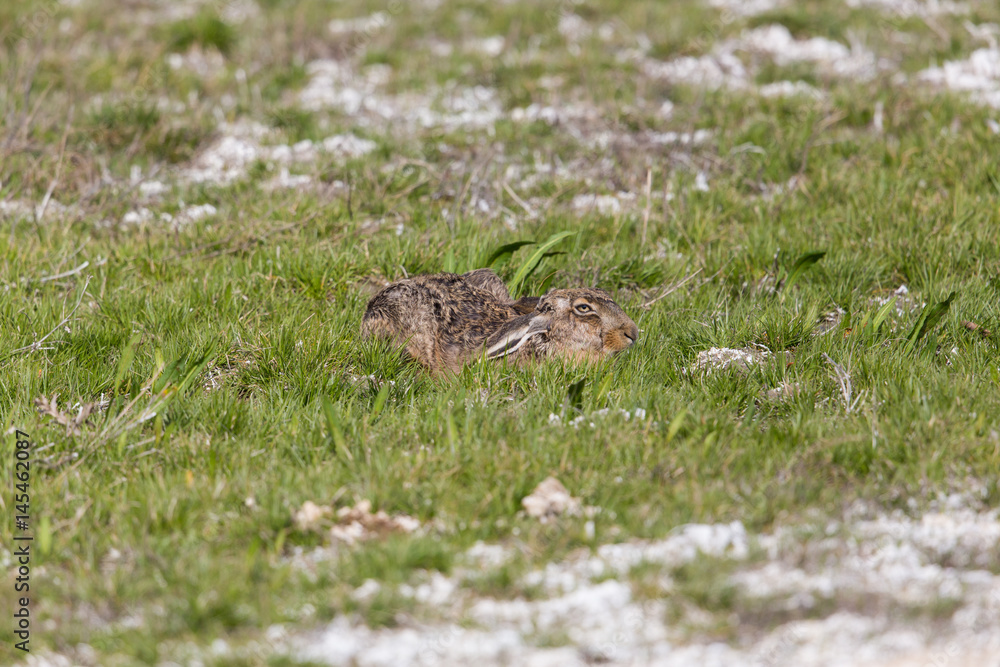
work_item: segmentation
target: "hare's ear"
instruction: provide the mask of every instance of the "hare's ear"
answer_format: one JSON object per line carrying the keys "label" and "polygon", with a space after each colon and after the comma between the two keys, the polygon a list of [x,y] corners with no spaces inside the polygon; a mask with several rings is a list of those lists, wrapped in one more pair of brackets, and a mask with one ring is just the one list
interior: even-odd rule
{"label": "hare's ear", "polygon": [[491,359],[503,357],[512,354],[518,350],[535,335],[549,331],[551,327],[551,320],[548,316],[535,313],[520,316],[508,322],[497,332],[488,338],[486,345],[486,358]]}
{"label": "hare's ear", "polygon": [[540,300],[540,297],[522,297],[512,304],[512,306],[519,314],[530,314],[534,312]]}
{"label": "hare's ear", "polygon": [[487,292],[503,303],[507,303],[511,301],[511,297],[507,288],[503,281],[490,269],[484,268],[467,272],[461,276],[467,283],[472,285]]}

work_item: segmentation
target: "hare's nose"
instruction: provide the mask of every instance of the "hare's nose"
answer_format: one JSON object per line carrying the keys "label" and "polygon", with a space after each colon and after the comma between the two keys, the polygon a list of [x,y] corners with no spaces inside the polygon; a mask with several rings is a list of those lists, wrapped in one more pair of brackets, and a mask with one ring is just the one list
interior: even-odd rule
{"label": "hare's nose", "polygon": [[629,345],[634,344],[638,337],[638,328],[635,324],[631,324],[631,326],[626,327],[623,331],[624,335],[629,341]]}

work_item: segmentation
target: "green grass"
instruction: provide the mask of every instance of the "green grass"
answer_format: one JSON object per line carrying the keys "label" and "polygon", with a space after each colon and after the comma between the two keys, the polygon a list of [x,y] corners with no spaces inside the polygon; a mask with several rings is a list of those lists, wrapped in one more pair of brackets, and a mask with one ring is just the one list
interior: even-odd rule
{"label": "green grass", "polygon": [[220,17],[209,12],[204,12],[191,19],[180,21],[167,27],[167,38],[170,48],[180,51],[184,51],[195,45],[205,48],[214,48],[226,56],[230,53],[237,39],[235,28],[224,21]]}
{"label": "green grass", "polygon": [[[498,122],[496,130],[360,127],[337,111],[304,112],[293,96],[308,80],[306,61],[338,54],[323,32],[329,18],[368,15],[380,5],[272,2],[239,27],[207,12],[142,35],[109,5],[58,10],[39,30],[39,67],[31,70],[28,41],[6,39],[0,96],[0,199],[41,201],[47,190],[72,212],[43,220],[5,218],[0,239],[0,412],[3,427],[30,432],[36,448],[31,480],[33,520],[48,519],[52,536],[32,580],[37,645],[64,652],[86,641],[110,664],[147,664],[171,658],[171,646],[251,639],[273,623],[309,626],[354,611],[373,625],[393,625],[399,612],[424,614],[396,589],[426,570],[447,573],[475,540],[517,545],[524,558],[462,581],[478,595],[531,597],[521,574],[591,544],[577,518],[547,527],[517,516],[522,498],[551,473],[587,505],[596,505],[595,542],[662,537],[680,523],[742,520],[751,532],[812,513],[835,515],[857,498],[900,509],[979,480],[997,497],[1000,417],[1000,246],[996,242],[1000,185],[985,108],[913,87],[831,81],[823,101],[762,99],[750,93],[699,91],[643,79],[595,36],[571,57],[551,15],[527,7],[454,2],[435,10],[435,28],[404,7],[352,62],[392,64],[391,91],[421,90],[444,83],[497,86],[505,107],[578,101],[599,110],[598,128],[623,134],[712,128],[712,141],[696,148],[596,148],[556,127]],[[637,345],[617,358],[593,366],[473,364],[454,377],[432,378],[396,350],[358,339],[360,317],[377,284],[417,273],[472,268],[506,243],[543,240],[572,230],[524,281],[524,293],[595,282],[612,293],[643,331]],[[164,181],[210,140],[217,116],[264,121],[290,143],[346,131],[378,140],[378,151],[347,163],[326,157],[303,168],[322,188],[265,191],[265,165],[229,187],[181,184],[161,202],[144,202],[128,183],[131,165],[161,168]],[[291,556],[326,544],[322,535],[295,530],[291,513],[306,501],[331,502],[368,499],[379,509],[420,518],[426,532],[361,545],[304,572]],[[713,29],[714,12],[692,3],[674,25],[658,2],[581,4],[579,12],[595,25],[618,16],[633,31],[668,25],[652,37],[652,56],[696,55],[755,18]],[[674,572],[679,603],[755,619],[724,579],[693,566]],[[869,15],[830,8],[786,9],[758,20],[839,39]],[[162,56],[194,46],[218,50],[249,78],[245,92],[231,75],[210,82],[167,69]],[[911,346],[906,341],[922,311],[889,312],[877,327],[878,297],[903,284],[928,307],[956,292],[947,314]],[[752,344],[768,347],[776,356],[747,372],[692,373],[698,351]],[[216,205],[218,215],[182,228],[109,226],[140,205],[173,213],[180,203]],[[463,36],[501,35],[526,50],[535,33],[538,51],[526,62],[460,55]],[[569,206],[575,193],[637,192],[636,206],[620,215],[575,214]],[[78,402],[104,404],[75,434],[35,410],[34,399],[56,395],[63,410]],[[510,165],[570,165],[570,173],[543,173],[516,192],[542,213],[530,219],[502,186]],[[65,44],[101,29],[112,36],[120,58],[95,47],[71,58]],[[950,19],[938,27],[954,37],[934,52],[962,58],[977,45]],[[467,204],[470,190],[516,213],[517,230]],[[758,82],[811,77],[808,67],[763,67]],[[537,246],[525,246],[495,268],[511,281]],[[366,578],[385,582],[384,592],[362,605],[349,596]],[[775,292],[771,290],[811,250],[827,254]],[[816,335],[816,320],[839,306],[847,312],[829,333]],[[456,56],[437,59],[426,47],[431,37],[456,43]],[[14,437],[2,438],[0,473],[11,480]],[[790,193],[761,198],[762,187],[794,178],[801,184]],[[578,430],[566,388],[583,380]],[[829,356],[851,376],[852,394],[846,401]],[[801,388],[785,402],[764,396],[784,382]],[[160,95],[189,104],[181,114],[158,109]],[[560,98],[537,84],[546,75],[561,77]],[[884,104],[884,133],[870,130],[876,102]],[[910,68],[930,50],[913,46],[900,66]],[[677,104],[670,120],[654,115],[665,96]],[[657,582],[639,571],[638,588],[657,596]],[[699,169],[710,177],[708,193],[690,188]],[[120,101],[137,85],[149,88],[138,104]],[[644,223],[646,169],[652,174],[650,215]],[[64,278],[42,281],[86,262],[89,267]],[[664,290],[694,273],[693,280],[661,299]],[[0,644],[11,646],[10,623],[2,623]],[[143,618],[141,637],[121,620]],[[0,541],[9,545],[14,526],[4,521]],[[964,327],[966,320],[992,332],[985,336]]]}

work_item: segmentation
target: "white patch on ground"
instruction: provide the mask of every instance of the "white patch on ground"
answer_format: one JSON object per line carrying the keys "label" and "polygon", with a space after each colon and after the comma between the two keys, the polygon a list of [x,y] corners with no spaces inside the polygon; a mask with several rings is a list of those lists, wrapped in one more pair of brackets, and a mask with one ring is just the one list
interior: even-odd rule
{"label": "white patch on ground", "polygon": [[308,637],[296,638],[291,643],[303,643],[294,652],[297,659],[331,665],[355,665],[395,667],[423,665],[509,664],[506,659],[525,652],[524,644],[516,632],[481,631],[465,629],[453,624],[419,629],[413,628],[398,630],[371,630],[362,625],[356,625],[344,618],[338,618],[324,630]]}
{"label": "white patch on ground", "polygon": [[[492,133],[497,122],[506,119],[516,122],[546,122],[588,147],[606,151],[610,146],[649,148],[649,142],[628,132],[612,129],[601,106],[586,102],[558,101],[548,104],[534,103],[506,112],[496,89],[483,86],[460,86],[453,81],[429,90],[394,93],[387,89],[393,72],[383,64],[358,70],[348,62],[333,60],[317,60],[307,65],[310,80],[298,95],[299,104],[308,111],[335,109],[348,116],[359,126],[411,136],[416,131],[428,128],[485,130]],[[475,51],[497,58],[507,47],[505,38],[495,36],[464,42],[465,51]],[[454,45],[442,42],[430,42],[426,48],[445,58],[454,51]],[[550,89],[565,85],[559,77],[541,77],[539,87]],[[662,133],[668,143],[686,143],[688,133]],[[659,115],[667,119],[672,113],[672,102],[659,100]],[[694,133],[696,144],[709,134],[700,130]]]}
{"label": "white patch on ground", "polygon": [[372,503],[367,500],[361,500],[353,507],[343,507],[335,510],[332,506],[316,504],[312,501],[305,501],[301,507],[293,512],[292,519],[297,530],[305,532],[329,529],[328,534],[333,543],[342,543],[350,545],[396,533],[411,533],[422,527],[418,520],[403,514],[391,515],[382,510],[372,513]]}
{"label": "white patch on ground", "polygon": [[[654,603],[644,606],[633,602],[630,584],[615,580],[607,580],[600,583],[580,585],[562,595],[538,601],[484,599],[475,603],[469,611],[469,617],[483,627],[517,630],[521,635],[566,633],[569,640],[582,648],[584,653],[607,656],[612,659],[633,659],[639,657],[634,650],[613,651],[616,646],[667,642],[668,630],[661,624],[653,622],[657,612],[666,613],[665,605]],[[576,662],[581,656],[574,656],[575,651],[566,654]]]}
{"label": "white patch on ground", "polygon": [[701,129],[690,132],[665,131],[661,132],[647,131],[636,133],[605,130],[590,131],[570,125],[564,127],[565,131],[586,146],[603,152],[613,146],[623,150],[630,149],[648,149],[660,146],[665,146],[687,148],[704,144],[715,136],[714,130]]}
{"label": "white patch on ground", "polygon": [[[881,61],[869,49],[858,43],[849,46],[821,37],[799,40],[793,37],[786,27],[777,24],[764,26],[743,32],[739,37],[717,43],[710,54],[698,57],[688,56],[665,62],[648,59],[642,60],[642,68],[648,76],[709,88],[754,89],[753,80],[754,68],[744,64],[740,54],[758,58],[765,57],[781,67],[799,63],[807,63],[815,65],[819,73],[829,76],[864,81],[874,78],[879,71],[891,67],[888,63]],[[782,86],[768,88],[768,95],[777,95],[785,92],[798,95],[805,90],[795,82],[784,82]]]}
{"label": "white patch on ground", "polygon": [[834,310],[825,313],[818,318],[813,334],[816,336],[824,335],[837,328],[845,315],[846,311],[837,305]]}
{"label": "white patch on ground", "polygon": [[176,230],[195,222],[217,214],[217,210],[213,205],[209,204],[186,206],[181,201],[181,210],[175,214],[164,212],[157,214],[145,207],[129,211],[123,215],[120,223],[124,226],[138,226],[150,224],[158,220],[163,223],[170,225],[172,229]]}
{"label": "white patch on ground", "polygon": [[[510,113],[510,119],[515,122],[530,122],[539,121],[554,125],[567,125],[571,123],[586,122],[597,122],[600,118],[600,112],[596,107],[569,103],[556,106],[542,105],[533,103],[526,107],[512,109]],[[582,138],[582,135],[573,133],[577,128],[570,126],[566,129],[577,138]]]}
{"label": "white patch on ground", "polygon": [[34,216],[34,207],[28,203],[21,200],[0,200],[0,219],[11,219],[15,220],[30,219]]}
{"label": "white patch on ground", "polygon": [[[558,161],[552,163],[539,161],[533,164],[509,164],[505,170],[505,179],[514,183],[519,190],[527,190],[537,187],[540,183],[548,181],[573,181],[575,173],[571,166]],[[610,163],[601,166],[614,166]]]}
{"label": "white patch on ground", "polygon": [[733,43],[732,49],[770,57],[779,67],[799,63],[815,63],[821,72],[839,77],[857,80],[869,80],[875,76],[880,65],[872,52],[860,44],[853,44],[849,47],[821,36],[803,40],[796,40],[784,25],[767,25],[745,32]]}
{"label": "white patch on ground", "polygon": [[810,97],[814,99],[821,99],[825,96],[822,91],[803,81],[778,81],[768,84],[762,85],[759,89],[759,94],[764,97]]}
{"label": "white patch on ground", "polygon": [[[595,556],[578,556],[525,575],[525,584],[542,588],[550,597],[539,600],[499,600],[471,597],[451,579],[435,573],[423,584],[401,587],[400,593],[458,618],[440,625],[375,631],[340,617],[322,631],[286,638],[280,646],[298,658],[333,665],[465,665],[480,661],[486,665],[584,665],[589,658],[623,660],[643,658],[652,646],[658,655],[667,655],[671,648],[666,638],[675,633],[663,623],[666,607],[662,601],[635,602],[630,585],[620,580],[591,581],[605,575],[624,576],[632,566],[650,561],[674,568],[704,553],[720,557],[746,558],[747,552],[746,533],[740,523],[683,526],[672,536],[660,542],[634,542],[600,547]],[[501,546],[478,544],[469,549],[467,560],[478,568],[505,563],[509,555]],[[542,648],[531,646],[533,636],[564,633],[576,647]],[[355,595],[372,596],[377,588],[366,581]],[[482,626],[483,630],[460,626],[462,617]]]}
{"label": "white patch on ground", "polygon": [[[901,516],[884,516],[852,525],[847,540],[835,536],[836,524],[827,529],[831,536],[808,544],[804,550],[793,534],[782,535],[772,547],[771,560],[762,566],[736,574],[733,578],[751,597],[768,598],[778,596],[788,598],[787,608],[812,608],[821,600],[841,595],[852,596],[876,595],[901,605],[924,606],[952,599],[966,599],[977,603],[982,593],[995,593],[1000,604],[1000,581],[984,568],[996,565],[997,555],[994,550],[1000,538],[1000,527],[995,516],[982,515],[967,510],[949,514],[929,513],[917,521]],[[818,567],[806,569],[792,565],[792,561],[819,563]]]}
{"label": "white patch on ground", "polygon": [[195,46],[184,53],[171,53],[166,56],[166,62],[172,70],[186,69],[202,79],[209,79],[218,77],[226,72],[226,62],[224,57],[215,49],[204,50],[199,47]]}
{"label": "white patch on ground", "polygon": [[[624,214],[634,214],[645,205],[645,195],[640,191],[644,183],[634,183],[637,191],[600,194],[596,192],[608,188],[608,176],[621,166],[608,147],[613,147],[615,152],[651,154],[651,159],[662,160],[666,153],[681,152],[679,159],[689,164],[694,147],[709,142],[716,134],[711,130],[698,130],[694,132],[656,132],[648,131],[637,133],[602,131],[586,134],[585,128],[561,124],[560,129],[573,136],[580,132],[581,142],[602,151],[601,155],[577,157],[565,163],[558,155],[548,156],[537,152],[527,162],[513,161],[506,164],[503,171],[504,179],[523,200],[524,206],[514,204],[531,218],[555,206],[564,207],[578,215],[591,214],[613,216]],[[530,195],[544,184],[583,192],[566,201],[554,202],[551,196]],[[506,206],[498,206],[492,209],[500,214],[513,214]],[[492,191],[487,185],[481,192],[488,197]],[[670,201],[675,194],[668,191],[665,198]]]}
{"label": "white patch on ground", "polygon": [[869,301],[869,305],[874,308],[878,308],[895,299],[894,311],[897,318],[901,318],[916,310],[926,307],[926,303],[918,300],[911,294],[907,286],[904,284],[889,294],[877,295],[872,297]]}
{"label": "white patch on ground", "polygon": [[548,477],[535,488],[532,493],[522,499],[521,503],[528,517],[540,519],[541,523],[546,523],[564,514],[575,515],[580,512],[580,501],[572,496],[559,480],[553,477]]}
{"label": "white patch on ground", "polygon": [[[274,654],[336,666],[437,667],[520,665],[574,667],[589,665],[751,667],[782,665],[809,667],[926,667],[930,665],[993,665],[1000,661],[1000,578],[997,574],[1000,510],[975,511],[973,496],[949,496],[929,512],[912,518],[901,512],[879,513],[858,502],[840,520],[808,526],[780,526],[771,534],[748,535],[741,523],[683,525],[661,540],[636,540],[581,550],[523,575],[518,583],[533,590],[531,598],[493,599],[461,584],[465,578],[495,571],[511,560],[517,547],[475,543],[450,575],[423,573],[395,590],[418,606],[398,619],[397,628],[370,629],[357,617],[341,616],[318,630],[302,632],[273,625],[262,637],[243,646],[218,641],[200,651],[202,656],[228,656],[261,663]],[[729,560],[736,571],[725,578],[742,598],[765,606],[751,614],[816,614],[814,618],[771,624],[751,622],[739,625],[739,637],[730,644],[710,639],[717,624],[739,622],[690,604],[674,605],[672,570],[706,556]],[[638,599],[628,577],[634,567],[641,566],[645,581],[659,570],[660,595]],[[27,665],[91,664],[76,648],[73,659],[48,653],[30,654]],[[365,605],[386,589],[387,584],[367,579],[350,596]],[[306,558],[308,573],[333,566],[332,550],[316,548]],[[956,609],[933,618],[922,611],[946,602]],[[297,615],[306,623],[316,612],[306,604]],[[185,663],[199,656],[180,646]],[[10,555],[0,550],[0,563]]]}
{"label": "white patch on ground", "polygon": [[198,205],[185,207],[173,220],[174,224],[184,225],[192,222],[196,222],[205,218],[213,216],[217,214],[217,209],[211,204]]}
{"label": "white patch on ground", "polygon": [[716,136],[713,130],[704,129],[700,129],[693,132],[675,132],[671,131],[663,132],[652,132],[647,134],[646,137],[652,144],[659,145],[680,145],[685,146],[700,145],[706,143]]}
{"label": "white patch on ground", "polygon": [[[573,418],[566,421],[566,425],[570,426],[577,430],[582,425],[589,425],[590,428],[596,428],[596,420],[619,416],[627,422],[634,416],[639,421],[645,420],[647,414],[644,408],[638,407],[632,412],[623,409],[615,410],[608,408],[603,408],[588,414],[580,414]],[[554,413],[550,413],[547,419],[548,425],[561,426],[563,423],[562,417]]]}
{"label": "white patch on ground", "polygon": [[288,172],[287,165],[315,162],[321,151],[342,158],[351,158],[364,155],[374,150],[376,146],[374,142],[347,134],[335,135],[327,138],[319,144],[306,140],[291,145],[265,143],[272,138],[273,132],[267,127],[255,122],[240,121],[236,123],[224,123],[219,129],[221,136],[214,141],[195,158],[192,164],[179,171],[180,180],[184,182],[226,185],[245,177],[249,169],[254,163],[261,161],[270,166],[274,164],[285,165],[278,177],[269,182],[270,187],[300,187],[311,182],[311,178],[303,175],[292,175]]}
{"label": "white patch on ground", "polygon": [[572,209],[579,214],[586,214],[595,212],[603,216],[615,216],[621,214],[626,207],[634,206],[637,198],[634,193],[620,192],[614,195],[581,194],[574,197],[571,204]]}
{"label": "white patch on ground", "polygon": [[341,35],[359,32],[369,34],[382,29],[388,25],[390,21],[390,15],[384,12],[377,12],[369,16],[361,17],[350,19],[339,19],[331,20],[328,24],[328,31],[334,35]]}
{"label": "white patch on ground", "polygon": [[260,14],[260,8],[254,0],[225,0],[222,4],[220,15],[223,20],[229,23],[236,24],[240,24]]}
{"label": "white patch on ground", "polygon": [[180,1],[178,2],[170,2],[154,3],[147,7],[140,8],[130,13],[130,20],[139,25],[151,26],[191,19],[198,13],[201,2]]}
{"label": "white patch on ground", "polygon": [[392,533],[412,533],[421,527],[421,523],[416,519],[406,515],[389,515],[382,510],[372,513],[370,500],[361,500],[353,507],[340,508],[336,512],[337,523],[330,528],[330,535],[333,540],[349,544],[376,538]]}
{"label": "white patch on ground", "polygon": [[704,171],[698,171],[696,175],[693,187],[694,190],[700,192],[706,192],[710,191],[710,188],[707,175]]}
{"label": "white patch on ground", "polygon": [[969,93],[971,98],[977,102],[1000,110],[1000,49],[994,47],[975,50],[966,60],[948,61],[942,65],[930,67],[916,74],[919,80],[954,91]]}
{"label": "white patch on ground", "polygon": [[772,11],[788,5],[788,0],[708,0],[709,6],[735,16],[746,17],[750,17]]}
{"label": "white patch on ground", "polygon": [[747,87],[751,77],[743,63],[736,55],[721,48],[717,47],[712,54],[698,57],[685,56],[666,62],[649,59],[642,61],[642,67],[645,74],[654,78],[660,78],[676,83],[695,85],[711,89],[726,88],[741,89]]}
{"label": "white patch on ground", "polygon": [[303,107],[309,110],[320,110],[326,108],[336,108],[342,110],[349,115],[356,115],[361,109],[367,97],[375,94],[375,83],[362,77],[358,77],[348,66],[334,60],[318,60],[307,65],[307,71],[311,78],[309,82],[299,94],[299,100]]}
{"label": "white patch on ground", "polygon": [[496,89],[479,86],[473,87],[454,87],[445,90],[439,101],[445,112],[436,117],[432,112],[425,120],[425,126],[432,125],[442,125],[448,127],[485,127],[490,126],[504,116]]}
{"label": "white patch on ground", "polygon": [[506,45],[506,39],[502,36],[497,35],[468,41],[464,44],[467,51],[481,54],[485,56],[494,58],[499,56],[504,52]]}
{"label": "white patch on ground", "polygon": [[559,33],[568,41],[575,42],[583,40],[589,37],[593,34],[593,29],[589,22],[578,15],[570,13],[563,13],[559,19],[557,28]]}
{"label": "white patch on ground", "polygon": [[218,139],[197,157],[193,166],[182,171],[182,179],[194,183],[206,183],[226,185],[245,176],[248,169],[256,160],[263,158],[263,152],[259,144],[252,140],[230,135],[226,135]]}
{"label": "white patch on ground", "polygon": [[310,500],[306,500],[300,508],[293,513],[293,523],[296,529],[300,531],[308,531],[319,527],[320,522],[333,514],[333,509],[329,506],[321,506]]}
{"label": "white patch on ground", "polygon": [[169,186],[158,180],[150,180],[138,183],[138,188],[141,195],[145,198],[152,198],[162,195],[170,190]]}
{"label": "white patch on ground", "polygon": [[766,400],[781,403],[793,399],[804,392],[804,387],[799,383],[791,383],[783,382],[776,387],[763,392],[763,395]]}
{"label": "white patch on ground", "polygon": [[971,10],[966,2],[955,2],[951,0],[846,0],[846,6],[853,8],[873,8],[884,12],[891,13],[904,17],[912,17],[929,18],[944,15],[966,14]]}
{"label": "white patch on ground", "polygon": [[694,370],[708,373],[733,368],[740,370],[746,370],[761,363],[773,355],[766,349],[751,347],[739,349],[713,347],[708,350],[699,352],[694,364]]}
{"label": "white patch on ground", "polygon": [[[252,0],[154,0],[150,2],[134,3],[140,6],[129,10],[129,20],[137,25],[150,26],[190,19],[203,10],[216,11],[222,20],[231,24],[240,24],[260,14],[260,7]],[[60,0],[62,4],[73,6],[81,4],[83,0]]]}
{"label": "white patch on ground", "polygon": [[539,105],[533,103],[527,107],[521,108],[516,108],[511,111],[510,118],[516,122],[528,122],[541,121],[554,125],[565,119],[566,115],[565,110],[556,107]]}
{"label": "white patch on ground", "polygon": [[[994,664],[1000,657],[1000,635],[995,624],[1000,610],[1000,577],[983,568],[996,566],[1000,526],[996,511],[982,512],[954,507],[912,519],[900,513],[853,516],[811,532],[784,526],[771,535],[749,536],[740,523],[682,525],[667,539],[603,545],[593,553],[582,551],[522,576],[522,584],[544,593],[529,599],[501,600],[479,596],[457,584],[469,571],[462,568],[450,577],[432,572],[419,583],[401,587],[398,592],[426,606],[442,621],[428,625],[409,621],[399,628],[374,630],[342,616],[316,633],[274,633],[273,650],[330,665],[536,665],[581,666],[595,662],[626,665],[799,665],[807,667],[845,667],[852,665],[922,667],[928,664]],[[705,555],[737,562],[737,572],[728,578],[743,596],[764,599],[776,611],[812,608],[818,601],[880,600],[862,605],[863,612],[840,610],[820,618],[786,622],[769,631],[746,627],[735,645],[692,637],[688,629],[713,622],[710,612],[685,610],[686,619],[670,622],[671,570]],[[662,598],[638,600],[626,578],[632,567],[661,567]],[[475,574],[502,566],[510,557],[510,548],[476,543],[464,558]],[[900,614],[898,605],[915,609],[952,599],[958,611],[935,622]],[[376,582],[366,582],[353,593],[356,600],[369,600],[384,587]],[[534,644],[552,637],[563,637],[565,647],[541,647]],[[764,553],[765,562],[742,565],[752,553]]]}
{"label": "white patch on ground", "polygon": [[40,217],[44,221],[64,220],[79,217],[81,213],[80,209],[75,204],[67,206],[60,203],[53,198],[49,198],[47,202],[41,200],[35,204],[23,199],[0,200],[0,220],[8,219],[15,220],[34,220]]}
{"label": "white patch on ground", "polygon": [[769,201],[781,196],[794,192],[799,188],[803,181],[802,177],[796,175],[791,177],[783,183],[765,183],[763,182],[759,184],[760,192],[760,197],[765,201]]}
{"label": "white patch on ground", "polygon": [[261,142],[269,133],[269,129],[258,123],[245,121],[234,123],[224,123],[217,129],[222,135],[198,155],[191,166],[180,170],[181,180],[189,182],[225,185],[243,177],[251,165],[257,160],[267,158]]}
{"label": "white patch on ground", "polygon": [[970,21],[965,21],[963,25],[973,39],[986,43],[990,47],[995,49],[998,45],[998,38],[1000,38],[1000,25],[993,23],[987,23],[975,24]]}
{"label": "white patch on ground", "polygon": [[427,48],[432,55],[438,58],[446,58],[451,56],[454,51],[454,45],[451,43],[446,41],[435,39],[427,41]]}
{"label": "white patch on ground", "polygon": [[[481,541],[477,541],[474,545],[467,550],[465,555],[468,560],[476,565],[477,569],[497,569],[507,562],[511,556],[510,550],[502,545],[492,544]],[[0,550],[0,556],[10,553]],[[3,561],[0,557],[0,565],[3,565]]]}
{"label": "white patch on ground", "polygon": [[307,65],[310,81],[299,94],[299,103],[308,110],[336,109],[353,118],[361,125],[416,127],[473,128],[490,127],[504,115],[497,91],[483,86],[465,87],[450,85],[428,93],[389,94],[382,91],[386,81],[384,69],[367,68],[360,77],[348,64],[333,60],[318,60]]}
{"label": "white patch on ground", "polygon": [[264,189],[271,191],[286,189],[297,190],[305,188],[311,185],[314,182],[311,176],[304,174],[291,174],[287,167],[281,167],[276,175],[263,184]]}
{"label": "white patch on ground", "polygon": [[267,158],[277,163],[286,164],[297,162],[309,162],[316,159],[316,149],[312,141],[308,140],[304,140],[291,145],[278,145],[271,147],[268,153]]}
{"label": "white patch on ground", "polygon": [[453,579],[445,576],[438,572],[432,572],[428,581],[413,586],[406,584],[399,586],[399,593],[404,596],[415,600],[420,603],[436,606],[441,606],[451,599],[458,587],[458,583]]}

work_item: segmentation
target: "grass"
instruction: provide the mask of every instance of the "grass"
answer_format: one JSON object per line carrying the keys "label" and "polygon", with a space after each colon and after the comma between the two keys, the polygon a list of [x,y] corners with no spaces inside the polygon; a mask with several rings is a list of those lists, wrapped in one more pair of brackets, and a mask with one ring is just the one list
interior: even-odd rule
{"label": "grass", "polygon": [[190,19],[171,24],[167,29],[170,48],[183,52],[195,45],[205,48],[213,48],[224,55],[228,55],[232,49],[237,39],[234,28],[219,17],[206,11]]}
{"label": "grass", "polygon": [[[572,58],[551,16],[512,7],[443,3],[433,30],[408,8],[347,58],[393,65],[392,91],[429,89],[443,81],[498,86],[506,108],[571,100],[594,106],[600,119],[580,135],[500,120],[493,135],[476,128],[359,128],[339,111],[305,111],[295,103],[310,59],[326,55],[325,21],[374,12],[363,3],[267,2],[241,27],[210,11],[168,23],[144,38],[109,6],[34,4],[53,14],[28,40],[6,38],[0,93],[0,200],[41,202],[48,190],[68,211],[42,219],[7,217],[0,239],[0,411],[4,424],[33,436],[32,516],[50,522],[51,542],[38,556],[34,642],[60,652],[86,641],[107,664],[147,664],[169,659],[178,646],[245,639],[278,622],[305,627],[354,611],[374,625],[393,624],[399,612],[420,613],[395,588],[425,570],[446,572],[475,540],[518,545],[525,561],[465,581],[467,590],[497,597],[526,596],[520,573],[591,544],[577,519],[545,527],[517,515],[521,499],[551,473],[586,504],[599,506],[595,542],[661,537],[680,523],[740,520],[753,532],[814,511],[834,515],[857,498],[896,508],[983,481],[995,500],[1000,462],[998,182],[987,109],[917,88],[833,81],[824,100],[760,98],[748,92],[694,90],[623,74],[611,48],[594,37]],[[515,240],[542,241],[570,230],[524,281],[524,291],[594,283],[611,291],[643,331],[639,343],[622,356],[594,366],[473,364],[454,377],[432,378],[396,351],[358,338],[364,303],[383,281],[450,268],[465,270]],[[259,119],[290,143],[349,130],[378,140],[378,151],[347,162],[328,155],[303,168],[321,187],[265,191],[266,165],[229,186],[179,183],[161,204],[146,202],[129,182],[132,165],[159,169],[164,181],[210,140],[217,117]],[[334,500],[414,515],[430,528],[418,535],[363,545],[305,571],[292,556],[324,544],[322,536],[294,529],[291,513],[305,502]],[[701,54],[713,13],[699,5],[684,8],[683,22],[652,40],[654,57]],[[865,16],[831,5],[822,10],[788,9],[759,20],[837,39]],[[598,148],[587,140],[590,132],[687,131],[713,129],[707,146]],[[163,56],[195,46],[225,53],[227,68],[246,72],[245,88],[232,75],[201,83],[186,72],[166,72]],[[427,39],[461,42],[467,34],[507,36],[526,60],[431,56]],[[675,573],[686,603],[727,613],[734,605],[726,582],[692,566]],[[215,205],[218,215],[181,227],[116,225],[125,212],[145,205],[176,212],[180,201]],[[750,371],[691,372],[698,351],[761,345],[777,354]],[[636,205],[616,215],[577,214],[570,205],[574,194],[637,192]],[[75,433],[35,410],[34,399],[57,395],[60,408],[95,402],[102,405]],[[948,310],[914,345],[906,342],[922,311],[956,292]],[[919,307],[878,317],[881,296],[905,283]],[[631,3],[621,18],[635,32],[665,11],[656,3]],[[977,46],[950,20],[938,25],[952,37],[939,51],[959,58]],[[509,282],[539,246],[530,244],[495,266]],[[595,25],[614,17],[619,2],[586,2],[580,11]],[[363,606],[349,596],[366,578],[385,582],[385,590]],[[157,72],[140,104],[120,101],[145,72]],[[809,78],[809,70],[766,66],[757,79]],[[2,477],[12,478],[14,438],[0,444]],[[845,311],[829,333],[817,335],[817,319],[839,307]],[[112,35],[114,58],[95,45],[95,25]],[[827,253],[810,268],[795,273],[795,261],[812,250]],[[156,102],[178,91],[186,109],[167,113]],[[801,387],[788,401],[765,395],[784,382]],[[530,218],[503,186],[505,181],[540,214]],[[677,105],[670,120],[655,116],[664,95]],[[884,132],[870,130],[876,102],[883,104]],[[760,194],[795,177],[799,185],[771,197]],[[562,77],[558,94],[537,84],[542,76]],[[698,170],[709,176],[708,193],[691,188]],[[851,378],[846,397],[832,360]],[[647,168],[652,180],[648,220],[644,214]],[[71,57],[65,46],[78,37],[86,48]],[[582,380],[582,394],[568,402],[567,387]],[[132,617],[150,631],[139,637],[125,620]],[[469,204],[473,195],[489,203],[490,215]],[[14,638],[5,622],[0,637],[6,651]],[[4,521],[0,538],[9,545],[14,526]],[[927,53],[904,54],[904,70]],[[506,176],[514,165],[535,178]],[[757,24],[740,18],[724,32]]]}

